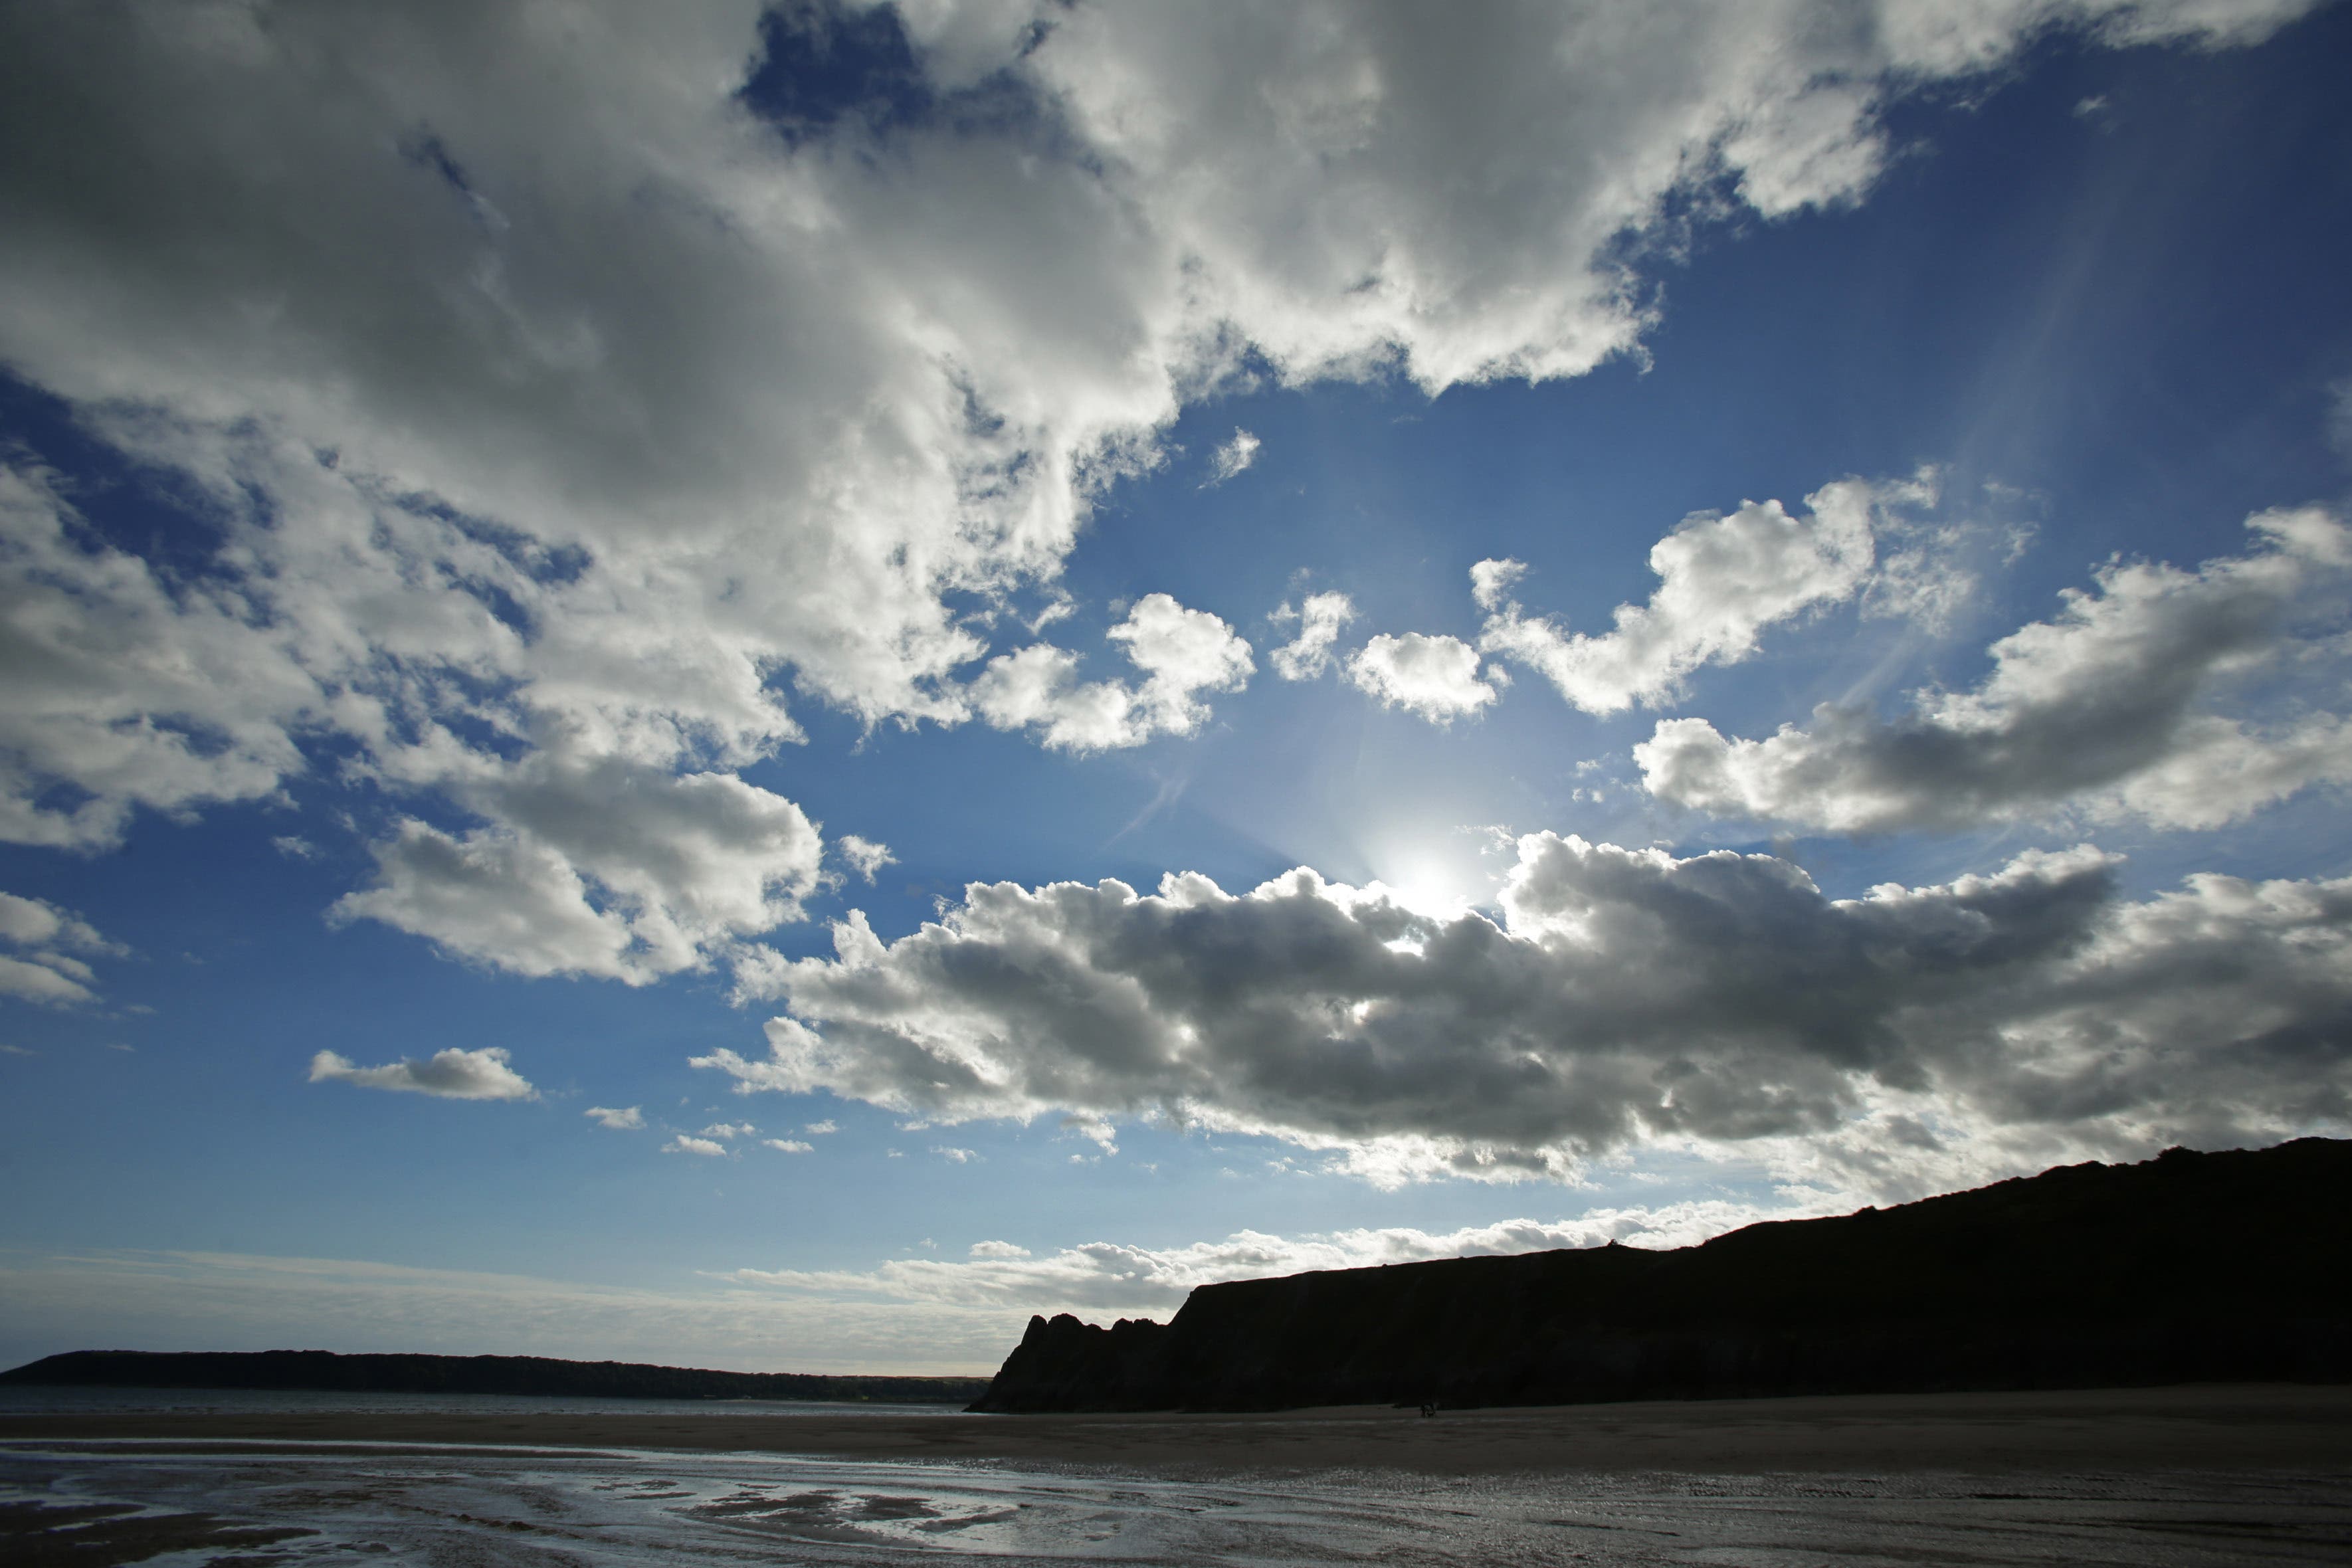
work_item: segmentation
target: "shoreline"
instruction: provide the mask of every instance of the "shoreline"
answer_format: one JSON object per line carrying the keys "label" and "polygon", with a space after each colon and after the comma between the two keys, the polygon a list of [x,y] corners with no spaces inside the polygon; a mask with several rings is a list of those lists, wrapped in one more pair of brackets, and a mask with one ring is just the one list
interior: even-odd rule
{"label": "shoreline", "polygon": [[14,1412],[0,1415],[0,1453],[58,1446],[121,1451],[288,1452],[344,1445],[771,1454],[834,1459],[1105,1467],[1168,1474],[1377,1469],[1439,1476],[1536,1472],[1962,1472],[2051,1473],[2242,1469],[2352,1474],[2352,1384],[2268,1384],[1915,1394],[1860,1394],[1471,1409],[1423,1418],[1412,1409],[1354,1406],[1269,1413],[961,1415],[405,1412]]}

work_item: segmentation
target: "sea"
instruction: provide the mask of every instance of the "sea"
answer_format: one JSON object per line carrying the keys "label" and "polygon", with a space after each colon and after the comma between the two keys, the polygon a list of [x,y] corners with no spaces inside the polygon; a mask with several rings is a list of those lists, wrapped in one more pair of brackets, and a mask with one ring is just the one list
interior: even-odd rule
{"label": "sea", "polygon": [[[2352,1562],[2352,1489],[2344,1476],[2200,1471],[2066,1474],[1503,1474],[1446,1479],[1359,1470],[1154,1475],[1108,1466],[842,1460],[773,1455],[352,1442],[268,1445],[173,1441],[0,1442],[0,1563],[256,1568],[260,1564],[523,1565],[1046,1563],[1193,1564],[1735,1564],[1748,1568],[1941,1564],[2105,1564],[2146,1568]],[[425,1412],[662,1413],[663,1402],[202,1391],[0,1391],[0,1409]],[[942,1420],[992,1420],[941,1406],[868,1406],[741,1401],[742,1414],[931,1414]],[[711,1401],[676,1408],[713,1416]]]}

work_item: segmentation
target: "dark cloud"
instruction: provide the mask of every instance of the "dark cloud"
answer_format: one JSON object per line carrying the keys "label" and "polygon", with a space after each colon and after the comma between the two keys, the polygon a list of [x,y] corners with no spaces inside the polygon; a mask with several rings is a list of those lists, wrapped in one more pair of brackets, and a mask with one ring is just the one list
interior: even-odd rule
{"label": "dark cloud", "polygon": [[1440,920],[1298,870],[1236,898],[1197,875],[1171,876],[1150,897],[1119,884],[975,885],[948,919],[886,945],[858,918],[835,929],[837,956],[778,966],[769,979],[791,1013],[769,1025],[770,1055],[698,1058],[751,1089],[824,1089],[929,1118],[1154,1115],[1332,1149],[1377,1179],[1442,1171],[1503,1176],[1569,1171],[1578,1160],[1644,1140],[1741,1141],[1820,1137],[1906,1097],[1975,1123],[2064,1125],[2126,1140],[2183,1119],[2244,1130],[2344,1115],[2351,1047],[2339,1026],[2352,993],[2352,883],[2252,882],[2210,876],[2144,902],[2119,894],[2112,858],[2088,848],[2022,855],[1996,874],[1833,901],[1787,860],[1717,852],[1687,859],[1540,833],[1520,839],[1497,922],[1474,913]]}

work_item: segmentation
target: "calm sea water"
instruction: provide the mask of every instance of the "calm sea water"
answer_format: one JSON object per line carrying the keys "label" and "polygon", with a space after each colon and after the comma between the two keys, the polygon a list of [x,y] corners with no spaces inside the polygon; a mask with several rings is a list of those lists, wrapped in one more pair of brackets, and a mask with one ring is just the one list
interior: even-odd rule
{"label": "calm sea water", "polygon": [[[2108,1564],[2158,1568],[2352,1562],[2352,1490],[2342,1477],[2189,1474],[2116,1476],[1554,1476],[1436,1480],[1379,1472],[1223,1477],[1205,1481],[978,1464],[836,1462],[778,1457],[342,1445],[260,1455],[229,1446],[79,1447],[0,1444],[0,1503],[55,1508],[107,1501],[311,1532],[232,1554],[238,1563],[466,1565],[894,1564],[981,1559],[1001,1563],[1273,1564],[1277,1563],[1695,1565]],[[150,1560],[153,1568],[192,1568],[220,1554],[200,1549]]]}

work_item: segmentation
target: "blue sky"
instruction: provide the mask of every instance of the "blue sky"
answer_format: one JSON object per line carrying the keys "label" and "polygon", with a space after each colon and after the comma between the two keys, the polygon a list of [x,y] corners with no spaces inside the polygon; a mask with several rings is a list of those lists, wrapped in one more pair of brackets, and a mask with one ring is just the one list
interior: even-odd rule
{"label": "blue sky", "polygon": [[1701,7],[1675,27],[1551,5],[1459,18],[1382,6],[722,8],[651,30],[627,9],[486,7],[465,18],[261,5],[17,9],[0,100],[0,1360],[84,1346],[479,1350],[814,1370],[990,1368],[1032,1310],[1165,1315],[1200,1280],[1465,1251],[1692,1240],[1756,1217],[1895,1201],[2072,1161],[2345,1131],[2352,967],[2346,625],[2352,334],[2340,267],[2352,223],[2351,12],[2284,1],[1887,4]]}

